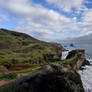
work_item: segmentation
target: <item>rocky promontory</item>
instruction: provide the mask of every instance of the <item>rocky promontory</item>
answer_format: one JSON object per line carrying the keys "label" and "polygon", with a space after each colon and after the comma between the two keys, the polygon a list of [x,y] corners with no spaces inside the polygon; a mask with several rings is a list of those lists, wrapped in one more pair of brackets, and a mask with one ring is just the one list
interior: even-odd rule
{"label": "rocky promontory", "polygon": [[65,60],[61,60],[62,54],[62,53],[65,49],[63,48],[61,44],[55,43],[50,43],[38,40],[24,33],[14,32],[16,31],[11,31],[4,29],[0,29],[0,82],[3,81],[9,84],[4,84],[1,86],[0,87],[0,92],[85,92],[83,86],[82,87],[82,82],[80,76],[77,72],[81,67],[83,64],[88,63],[84,61],[86,60],[85,54],[85,50],[74,50],[70,51],[68,55]]}
{"label": "rocky promontory", "polygon": [[82,82],[80,76],[77,72],[79,68],[80,68],[83,63],[85,59],[85,51],[83,50],[75,50],[71,51],[65,60],[61,60],[57,62],[50,63],[46,65],[42,65],[38,70],[38,71],[35,72],[19,79],[14,82],[4,85],[0,87],[0,92],[85,92],[83,86],[82,87]]}
{"label": "rocky promontory", "polygon": [[79,70],[81,66],[82,66],[86,59],[85,52],[85,50],[72,50],[72,52],[71,50],[66,58],[67,59],[72,59],[72,62],[70,63],[71,67],[75,70]]}

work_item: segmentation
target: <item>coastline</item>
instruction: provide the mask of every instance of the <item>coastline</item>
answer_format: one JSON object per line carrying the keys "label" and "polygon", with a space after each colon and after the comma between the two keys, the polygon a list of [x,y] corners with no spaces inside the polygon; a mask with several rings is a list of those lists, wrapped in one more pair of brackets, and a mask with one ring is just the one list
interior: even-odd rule
{"label": "coastline", "polygon": [[[58,79],[58,75],[62,77],[59,78],[64,80],[61,82],[60,80],[60,84],[64,83],[62,82],[66,83],[65,85],[64,86],[63,84],[65,92],[69,92],[67,91],[72,90],[72,92],[85,92],[84,90],[80,76],[77,71],[78,71],[79,68],[82,64],[82,62],[77,64],[77,62],[81,61],[78,59],[70,59],[71,61],[71,63],[68,58],[68,62],[70,62],[70,63],[65,62],[67,61],[66,59],[63,63],[62,60],[59,62],[55,62],[49,65],[46,65],[45,67],[45,65],[37,72],[31,75],[25,76],[27,77],[22,78],[22,80],[20,79],[15,81],[13,85],[12,83],[8,84],[9,85],[7,88],[7,85],[2,86],[1,89],[4,90],[6,88],[8,90],[12,89],[11,87],[15,88],[11,91],[14,92],[16,92],[16,90],[19,90],[20,86],[21,81],[22,83],[21,85],[23,85],[26,83],[23,81],[26,81],[30,80],[31,82],[26,82],[28,83],[26,84],[29,85],[31,85],[29,84],[33,82],[32,81],[30,78],[33,76],[33,78],[37,78],[37,80],[41,80],[42,81],[43,78],[46,78],[44,77],[37,77],[40,76],[49,76],[50,73],[51,75],[54,74],[54,76],[57,76],[56,82]],[[80,50],[75,54],[79,55],[79,53],[83,50]],[[82,52],[81,55],[81,56],[83,55],[84,57],[84,52]],[[63,90],[63,89],[61,86],[59,89],[58,87],[59,91],[60,89]],[[74,67],[72,67],[71,65],[72,63]],[[16,89],[15,85],[16,83],[17,87]],[[40,89],[40,92],[42,92],[42,89]],[[51,87],[52,85],[47,84]],[[48,77],[45,79],[48,80]],[[35,85],[36,84],[31,84],[33,85],[31,86]],[[2,92],[6,92],[7,91],[2,91]],[[77,67],[76,69],[75,67],[76,65]],[[38,82],[36,83],[40,83],[40,81]],[[24,86],[22,87],[24,90]],[[67,87],[66,88],[65,90],[65,86]],[[28,89],[32,90],[31,88]],[[71,57],[73,58],[75,56]],[[65,80],[66,82],[63,81]],[[53,83],[54,85],[54,80]],[[71,86],[69,86],[70,85],[71,83]],[[32,87],[33,88],[34,90],[34,87]],[[73,61],[75,60],[75,62]],[[19,80],[20,82],[18,82]],[[59,83],[58,81],[57,83]],[[68,83],[70,84],[68,84],[67,83],[70,82]],[[40,84],[39,86],[41,86]],[[28,87],[30,86],[26,86]],[[55,88],[57,89],[57,87]],[[73,86],[73,90],[72,88]],[[64,76],[61,76],[62,75]],[[52,80],[52,77],[51,78]],[[52,88],[53,90],[53,87]]]}

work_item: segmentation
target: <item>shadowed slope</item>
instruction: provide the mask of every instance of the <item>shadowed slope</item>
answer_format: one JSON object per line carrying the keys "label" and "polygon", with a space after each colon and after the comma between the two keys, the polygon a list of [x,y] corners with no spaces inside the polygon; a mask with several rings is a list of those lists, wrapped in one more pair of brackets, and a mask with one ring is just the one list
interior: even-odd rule
{"label": "shadowed slope", "polygon": [[0,92],[84,92],[84,91],[80,77],[78,73],[72,70],[63,71],[61,67],[60,66],[52,65],[50,66],[48,65],[39,72],[32,75],[30,75],[22,79],[18,80],[15,82],[5,85],[1,87],[0,88]]}

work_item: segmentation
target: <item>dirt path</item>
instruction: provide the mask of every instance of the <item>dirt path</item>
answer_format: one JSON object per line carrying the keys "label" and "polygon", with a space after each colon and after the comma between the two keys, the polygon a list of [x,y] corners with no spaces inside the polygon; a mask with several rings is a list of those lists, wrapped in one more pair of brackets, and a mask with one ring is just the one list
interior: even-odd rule
{"label": "dirt path", "polygon": [[0,82],[0,86],[2,86],[2,85],[10,83],[11,82],[15,80],[3,80],[1,81]]}

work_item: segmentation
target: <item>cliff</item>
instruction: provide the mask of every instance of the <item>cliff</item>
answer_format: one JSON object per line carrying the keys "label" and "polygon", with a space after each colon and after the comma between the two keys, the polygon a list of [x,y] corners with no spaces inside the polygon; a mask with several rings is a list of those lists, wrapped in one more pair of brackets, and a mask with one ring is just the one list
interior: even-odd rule
{"label": "cliff", "polygon": [[77,49],[78,50],[74,50],[70,51],[68,55],[65,60],[61,61],[62,63],[63,64],[67,66],[69,66],[73,68],[73,69],[77,71],[78,70],[79,70],[85,61],[86,59],[85,54],[85,50],[81,50]]}
{"label": "cliff", "polygon": [[81,66],[85,59],[85,51],[83,50],[74,50],[70,52],[66,59],[66,60],[55,62],[48,65],[44,65],[39,68],[37,72],[36,70],[34,73],[27,75],[29,76],[22,77],[22,78],[17,80],[13,82],[0,87],[0,92],[85,92],[83,86],[82,87],[82,82],[80,76],[77,72],[77,71]]}
{"label": "cliff", "polygon": [[[6,81],[13,80],[14,82],[9,83],[2,86],[0,86],[0,92],[84,92],[83,85],[82,87],[82,82],[80,76],[77,72],[77,71],[81,66],[84,62],[85,58],[85,51],[83,50],[75,50],[71,51],[65,60],[60,60],[62,55],[62,51],[65,49],[59,44],[55,43],[50,43],[41,41],[34,38],[26,34],[17,32],[11,31],[4,29],[0,29],[0,46],[1,44],[0,51],[0,73],[4,73],[0,75],[0,80],[4,80]],[[27,69],[25,68],[29,68],[29,70],[26,70]],[[18,70],[23,70],[22,72]],[[24,70],[23,69],[26,69]],[[15,70],[17,71],[14,71]],[[9,73],[6,73],[7,72]]]}

